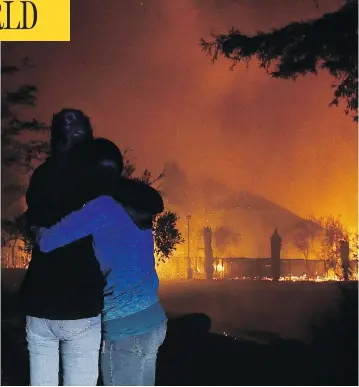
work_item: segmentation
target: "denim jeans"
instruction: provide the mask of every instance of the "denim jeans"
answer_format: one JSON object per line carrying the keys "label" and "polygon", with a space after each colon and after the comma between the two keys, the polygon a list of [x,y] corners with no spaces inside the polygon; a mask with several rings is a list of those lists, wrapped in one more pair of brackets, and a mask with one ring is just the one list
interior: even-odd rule
{"label": "denim jeans", "polygon": [[155,380],[156,363],[158,350],[165,338],[167,329],[167,321],[165,321],[148,333],[136,336],[131,336],[116,340],[105,340],[102,345],[101,358],[101,368],[103,381],[105,386],[154,386]]}
{"label": "denim jeans", "polygon": [[40,386],[57,386],[59,382],[59,349],[61,354],[64,386],[93,386],[97,384],[98,376],[98,367],[99,353],[101,342],[101,315],[96,317],[76,320],[50,320],[28,316],[26,318],[26,335],[30,359],[30,381],[31,385]]}

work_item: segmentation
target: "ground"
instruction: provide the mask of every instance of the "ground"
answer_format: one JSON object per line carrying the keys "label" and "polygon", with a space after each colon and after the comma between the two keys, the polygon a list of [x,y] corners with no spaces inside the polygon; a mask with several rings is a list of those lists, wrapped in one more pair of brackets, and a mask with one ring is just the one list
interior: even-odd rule
{"label": "ground", "polygon": [[[167,338],[159,353],[157,375],[157,385],[358,385],[358,283],[337,284],[333,283],[279,283],[244,281],[182,281],[175,283],[162,283],[160,290],[161,299],[170,318]],[[14,306],[18,279],[22,275],[18,274],[3,275],[2,292],[2,385],[28,385],[28,371],[27,354],[24,336],[23,319]]]}
{"label": "ground", "polygon": [[198,281],[161,282],[160,293],[161,299],[167,311],[172,315],[182,315],[190,313],[204,313],[212,319],[211,331],[220,334],[225,333],[230,336],[243,337],[257,337],[261,340],[265,340],[265,335],[270,338],[277,337],[308,342],[312,339],[312,325],[319,325],[323,323],[325,319],[335,313],[342,298],[342,294],[336,283],[294,282],[284,282],[274,283],[270,281],[219,281]]}

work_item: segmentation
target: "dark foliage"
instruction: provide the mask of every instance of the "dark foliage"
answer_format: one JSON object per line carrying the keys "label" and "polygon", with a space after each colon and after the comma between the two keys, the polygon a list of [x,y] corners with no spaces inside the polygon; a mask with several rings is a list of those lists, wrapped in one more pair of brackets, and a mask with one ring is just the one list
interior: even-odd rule
{"label": "dark foliage", "polygon": [[358,0],[348,0],[338,11],[324,14],[321,18],[305,22],[298,22],[292,23],[268,33],[260,32],[253,36],[246,35],[234,28],[227,34],[222,34],[215,36],[213,41],[207,42],[202,39],[201,46],[215,61],[220,54],[233,61],[233,65],[243,61],[247,62],[252,59],[257,59],[260,65],[274,78],[291,79],[295,80],[299,76],[303,76],[309,73],[316,74],[321,70],[327,70],[335,79],[333,86],[334,90],[334,95],[330,105],[337,105],[342,101],[346,104],[345,109],[346,114],[354,112],[357,121],[358,96]]}
{"label": "dark foliage", "polygon": [[158,258],[163,262],[172,255],[176,248],[178,244],[183,243],[183,239],[179,230],[178,229],[176,224],[179,218],[174,212],[169,211],[165,211],[164,213],[158,216],[154,225],[153,229],[155,244],[155,253],[158,254]]}
{"label": "dark foliage", "polygon": [[[157,254],[159,262],[165,262],[175,251],[176,247],[184,241],[177,225],[179,218],[176,213],[168,210],[163,213],[158,215],[154,221],[153,230],[155,245],[155,253]],[[124,170],[123,174],[125,177],[140,181],[151,186],[152,186],[160,182],[165,177],[166,171],[164,170],[154,178],[150,170],[145,169],[140,175],[136,175],[136,167],[129,155],[132,151],[131,149],[127,149],[123,152],[124,162]]]}
{"label": "dark foliage", "polygon": [[[1,120],[2,128],[1,132],[2,150],[2,169],[11,167],[22,168],[25,173],[31,171],[33,167],[32,161],[37,160],[42,161],[49,151],[48,143],[43,140],[21,139],[21,135],[32,133],[45,133],[50,129],[47,125],[35,119],[30,120],[25,120],[19,117],[17,109],[25,106],[34,107],[37,101],[37,87],[33,85],[25,84],[13,90],[2,90],[1,107]],[[3,65],[1,71],[2,77],[6,76],[10,76],[21,71],[25,71],[30,65],[26,58],[20,66],[8,65]]]}
{"label": "dark foliage", "polygon": [[21,249],[25,254],[30,254],[33,246],[32,235],[29,230],[26,226],[24,214],[20,214],[22,215],[18,216],[13,220],[2,219],[2,246],[9,245],[10,242],[21,241],[22,245]]}
{"label": "dark foliage", "polygon": [[[26,107],[35,107],[37,100],[37,86],[26,84],[10,90],[2,88],[1,103],[1,161],[2,183],[2,202],[8,206],[16,202],[25,194],[29,175],[33,170],[37,163],[43,161],[49,152],[49,144],[38,136],[46,134],[50,128],[47,125],[35,119],[30,120],[22,119],[19,115],[19,109]],[[25,251],[30,247],[28,237],[24,228],[21,216],[14,219],[2,219],[2,245],[20,240],[24,241]],[[26,58],[18,65],[3,64],[1,71],[2,77],[10,77],[22,71],[25,71],[31,67],[30,61]]]}

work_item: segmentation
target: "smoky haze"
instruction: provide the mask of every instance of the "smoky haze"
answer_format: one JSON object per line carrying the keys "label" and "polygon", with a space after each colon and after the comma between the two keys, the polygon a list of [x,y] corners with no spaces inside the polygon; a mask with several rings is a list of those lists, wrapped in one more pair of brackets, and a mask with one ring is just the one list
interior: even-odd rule
{"label": "smoky haze", "polygon": [[167,177],[168,181],[163,184],[183,219],[187,212],[196,213],[196,206],[209,207],[213,189],[218,197],[248,192],[273,202],[302,217],[310,213],[319,215],[342,214],[343,221],[353,229],[357,223],[357,127],[341,108],[328,108],[332,96],[331,79],[327,74],[306,77],[295,82],[270,79],[255,63],[237,66],[235,71],[229,71],[230,63],[224,59],[212,64],[198,45],[201,37],[210,38],[210,31],[225,33],[233,26],[247,33],[279,27],[291,21],[308,19],[339,8],[341,1],[320,1],[318,9],[312,0],[291,1],[241,0],[154,0],[132,1],[93,0],[72,3],[72,34],[70,43],[32,43],[8,45],[8,53],[3,60],[29,55],[37,67],[26,74],[26,81],[38,84],[40,91],[36,116],[49,121],[52,113],[64,107],[74,106],[82,109],[91,116],[97,135],[111,138],[122,148],[132,147],[135,151],[137,167],[159,172],[168,161],[177,173]]}

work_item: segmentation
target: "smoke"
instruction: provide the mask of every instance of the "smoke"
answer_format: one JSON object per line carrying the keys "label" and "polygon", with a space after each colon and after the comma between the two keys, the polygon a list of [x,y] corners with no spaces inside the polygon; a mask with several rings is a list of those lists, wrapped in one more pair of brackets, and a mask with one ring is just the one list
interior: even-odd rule
{"label": "smoke", "polygon": [[220,253],[224,254],[229,246],[238,245],[240,242],[240,234],[236,234],[231,230],[227,228],[223,227],[219,227],[213,232],[214,242],[214,246],[219,252]]}
{"label": "smoke", "polygon": [[170,204],[179,207],[183,208],[190,199],[190,185],[187,179],[187,176],[184,171],[180,169],[179,165],[176,161],[166,162],[165,169],[165,177],[161,186],[161,190],[166,198]]}
{"label": "smoke", "polygon": [[338,8],[342,2],[335,0],[321,1],[318,10],[312,0],[285,2],[278,0],[183,0],[179,1],[155,0],[132,1],[90,0],[84,6],[79,2],[72,3],[72,34],[70,43],[31,43],[21,46],[21,54],[34,57],[37,67],[29,72],[40,91],[36,116],[47,121],[53,112],[69,105],[83,109],[92,119],[96,135],[108,137],[123,149],[129,147],[135,150],[137,169],[149,168],[154,173],[161,171],[167,160],[174,160],[177,166],[165,184],[169,202],[173,201],[182,217],[198,208],[207,208],[222,197],[245,191],[261,196],[303,217],[312,212],[318,216],[342,214],[343,221],[350,227],[357,227],[357,126],[338,108],[328,108],[332,96],[331,79],[328,75],[308,76],[295,82],[272,79],[254,63],[240,65],[230,72],[230,62],[221,59],[213,65],[201,50],[199,44],[200,37],[210,38],[210,31],[225,32],[233,26],[247,33],[279,27],[290,21],[307,19]]}

